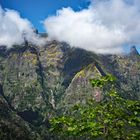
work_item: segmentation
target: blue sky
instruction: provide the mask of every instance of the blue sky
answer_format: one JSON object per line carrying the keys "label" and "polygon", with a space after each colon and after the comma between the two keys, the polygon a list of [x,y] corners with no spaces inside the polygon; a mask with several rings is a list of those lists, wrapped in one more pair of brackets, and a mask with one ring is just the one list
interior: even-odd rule
{"label": "blue sky", "polygon": [[0,0],[0,5],[1,3],[2,8],[7,8],[16,10],[20,13],[23,18],[25,18],[29,19],[34,26],[41,32],[44,32],[44,29],[42,23],[41,25],[41,21],[42,21],[50,15],[54,15],[58,9],[61,9],[63,7],[71,7],[76,11],[81,9],[82,8],[86,8],[89,4],[88,0]]}

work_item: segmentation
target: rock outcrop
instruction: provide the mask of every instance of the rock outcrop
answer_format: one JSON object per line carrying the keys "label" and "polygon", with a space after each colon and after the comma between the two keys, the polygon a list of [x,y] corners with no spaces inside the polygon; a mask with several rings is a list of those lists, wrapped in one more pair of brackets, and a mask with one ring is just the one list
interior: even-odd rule
{"label": "rock outcrop", "polygon": [[[85,103],[89,98],[94,98],[99,102],[103,97],[103,96],[99,89],[93,89],[89,81],[89,79],[99,78],[100,76],[104,76],[108,73],[114,75],[117,79],[117,84],[122,94],[125,98],[129,98],[137,100],[140,99],[140,57],[134,46],[132,49],[130,55],[126,56],[119,56],[113,55],[107,56],[99,55],[77,48],[72,48],[67,44],[54,41],[53,42],[49,42],[44,46],[34,46],[31,44],[26,44],[19,46],[14,46],[10,49],[8,49],[4,46],[0,47],[0,106],[0,128],[6,127],[6,130],[11,131],[15,128],[15,132],[12,133],[17,133],[16,129],[18,126],[21,132],[20,138],[23,134],[24,135],[30,131],[44,138],[41,139],[47,139],[49,124],[48,119],[57,114],[58,113],[62,113],[67,111],[70,107],[76,103]],[[20,120],[21,122],[20,126],[14,124],[19,122]],[[4,119],[5,115],[8,118]],[[41,131],[45,132],[42,135]],[[28,131],[21,131],[25,129]]]}

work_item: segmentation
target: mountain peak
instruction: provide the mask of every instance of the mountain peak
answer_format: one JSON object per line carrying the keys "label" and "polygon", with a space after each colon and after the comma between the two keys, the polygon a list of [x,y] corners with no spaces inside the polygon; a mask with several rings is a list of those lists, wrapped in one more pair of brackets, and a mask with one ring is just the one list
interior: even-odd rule
{"label": "mountain peak", "polygon": [[132,46],[130,50],[130,55],[132,56],[139,55],[139,53],[136,48],[135,46]]}

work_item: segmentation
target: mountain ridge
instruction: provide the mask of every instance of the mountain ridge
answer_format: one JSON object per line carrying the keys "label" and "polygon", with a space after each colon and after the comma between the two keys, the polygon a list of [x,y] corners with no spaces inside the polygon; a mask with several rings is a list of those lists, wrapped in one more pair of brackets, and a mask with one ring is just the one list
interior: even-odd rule
{"label": "mountain ridge", "polygon": [[[70,107],[76,103],[85,103],[86,100],[90,98],[96,98],[96,100],[99,101],[103,98],[103,96],[98,89],[93,89],[90,84],[89,79],[97,78],[108,74],[112,74],[117,78],[117,82],[120,89],[121,93],[124,98],[130,98],[136,100],[140,100],[140,56],[136,52],[136,56],[132,55],[125,55],[121,56],[117,55],[100,55],[77,48],[70,47],[68,44],[54,41],[48,43],[43,47],[35,46],[30,44],[26,44],[21,46],[15,46],[7,50],[5,46],[0,46],[0,72],[1,98],[7,102],[9,107],[11,106],[12,110],[16,113],[17,116],[24,120],[25,124],[30,124],[29,127],[36,131],[34,127],[38,126],[38,129],[41,129],[48,134],[48,130],[49,124],[48,119],[56,115],[67,111]],[[100,94],[100,98],[97,98],[95,96],[98,91]],[[40,131],[38,135],[42,135]],[[43,133],[43,137],[46,137]],[[0,116],[3,114],[1,112]]]}

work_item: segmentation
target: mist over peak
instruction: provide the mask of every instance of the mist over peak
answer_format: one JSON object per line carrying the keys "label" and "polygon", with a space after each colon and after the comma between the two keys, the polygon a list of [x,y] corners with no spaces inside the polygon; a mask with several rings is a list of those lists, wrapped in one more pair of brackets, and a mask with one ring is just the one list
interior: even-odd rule
{"label": "mist over peak", "polygon": [[136,44],[134,45],[140,44],[140,19],[139,4],[137,0],[133,0],[132,4],[125,0],[109,0],[107,1],[91,1],[91,2],[90,6],[86,9],[82,9],[81,11],[75,11],[71,8],[69,7],[58,10],[55,16],[50,16],[50,17],[46,19],[44,23],[49,36],[51,39],[55,39],[59,41],[64,41],[68,43],[72,46],[76,46],[81,48],[103,54],[116,54],[124,52],[124,46],[128,45],[130,46],[134,44]]}
{"label": "mist over peak", "polygon": [[0,45],[4,45],[8,47],[10,47],[15,44],[18,45],[22,44],[26,40],[32,43],[33,44],[37,45],[44,44],[45,40],[44,40],[37,35],[34,31],[34,28],[30,21],[24,18],[22,18],[18,12],[14,10],[4,9],[3,10],[1,6],[0,9],[0,24],[1,22],[0,30]]}

